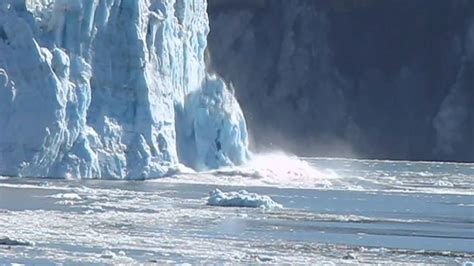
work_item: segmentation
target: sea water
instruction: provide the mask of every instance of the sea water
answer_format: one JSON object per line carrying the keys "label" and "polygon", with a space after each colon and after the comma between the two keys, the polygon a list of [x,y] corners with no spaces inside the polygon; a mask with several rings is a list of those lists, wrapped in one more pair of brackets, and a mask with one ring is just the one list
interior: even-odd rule
{"label": "sea water", "polygon": [[[77,263],[81,264],[166,262],[175,263],[326,263],[342,264],[365,263],[433,263],[464,264],[474,260],[474,164],[430,162],[389,161],[318,158],[299,158],[273,154],[258,157],[251,163],[242,167],[200,172],[181,172],[167,178],[145,181],[69,180],[0,178],[0,263]],[[216,189],[225,193],[243,190],[269,197],[283,208],[220,207],[208,205],[209,193]]]}

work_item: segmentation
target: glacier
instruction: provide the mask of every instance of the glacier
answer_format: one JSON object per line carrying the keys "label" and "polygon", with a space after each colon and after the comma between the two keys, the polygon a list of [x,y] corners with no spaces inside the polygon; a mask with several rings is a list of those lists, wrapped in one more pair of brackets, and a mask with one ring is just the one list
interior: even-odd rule
{"label": "glacier", "polygon": [[186,167],[201,170],[241,164],[249,159],[247,126],[241,108],[226,83],[220,77],[207,73],[204,57],[209,29],[206,0],[5,0],[0,5],[0,175],[27,177],[132,179],[143,179],[161,177]]}

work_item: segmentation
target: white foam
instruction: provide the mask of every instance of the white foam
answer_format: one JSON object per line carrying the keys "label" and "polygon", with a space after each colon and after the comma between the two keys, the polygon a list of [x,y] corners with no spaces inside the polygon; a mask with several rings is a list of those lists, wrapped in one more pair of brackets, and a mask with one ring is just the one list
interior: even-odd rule
{"label": "white foam", "polygon": [[331,171],[322,171],[312,166],[306,161],[301,160],[294,156],[287,155],[283,153],[271,153],[267,154],[254,155],[249,162],[241,166],[235,167],[229,167],[196,173],[178,173],[172,177],[155,180],[153,182],[189,183],[198,184],[209,184],[239,186],[291,187],[292,188],[325,188],[332,187],[334,182],[338,182],[338,175]]}

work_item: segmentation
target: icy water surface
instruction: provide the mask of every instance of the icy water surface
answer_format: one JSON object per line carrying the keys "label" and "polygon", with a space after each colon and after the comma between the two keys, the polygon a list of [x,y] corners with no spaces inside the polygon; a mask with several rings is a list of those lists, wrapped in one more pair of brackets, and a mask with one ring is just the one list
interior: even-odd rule
{"label": "icy water surface", "polygon": [[[150,181],[85,181],[24,179],[10,178],[0,179],[0,263],[111,263],[168,262],[253,263],[257,262],[278,263],[321,263],[328,262],[337,264],[370,263],[436,263],[459,264],[474,260],[474,164],[348,160],[342,159],[306,158],[302,161],[277,156],[239,169],[226,169],[203,173],[178,174],[170,178]],[[206,206],[208,192],[216,188],[225,191],[236,191],[241,189],[269,196],[275,201],[283,205],[282,209],[268,209]]]}

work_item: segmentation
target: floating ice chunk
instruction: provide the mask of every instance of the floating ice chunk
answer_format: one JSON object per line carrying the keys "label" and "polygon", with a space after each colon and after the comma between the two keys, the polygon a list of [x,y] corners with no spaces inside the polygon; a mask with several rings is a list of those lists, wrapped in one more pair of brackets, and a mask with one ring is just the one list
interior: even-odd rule
{"label": "floating ice chunk", "polygon": [[434,174],[430,172],[426,171],[421,171],[423,172],[419,172],[418,175],[423,177],[427,177],[434,176]]}
{"label": "floating ice chunk", "polygon": [[74,193],[58,193],[60,194],[56,194],[49,196],[52,198],[58,199],[75,200],[82,200],[82,199],[78,194]]}
{"label": "floating ice chunk", "polygon": [[115,253],[109,250],[104,250],[101,254],[100,256],[101,258],[110,259],[116,258],[118,256]]}
{"label": "floating ice chunk", "polygon": [[27,241],[11,239],[7,237],[2,238],[1,236],[0,238],[0,247],[1,245],[12,246],[28,246],[33,245],[33,244]]}
{"label": "floating ice chunk", "polygon": [[1,68],[0,69],[0,86],[6,87],[8,84],[8,76],[5,70]]}
{"label": "floating ice chunk", "polygon": [[448,181],[444,180],[439,180],[437,181],[436,181],[434,185],[438,187],[453,187],[454,185],[454,184]]}
{"label": "floating ice chunk", "polygon": [[262,255],[258,255],[256,258],[257,261],[261,263],[270,262],[271,262],[275,259],[269,256]]}
{"label": "floating ice chunk", "polygon": [[113,264],[132,264],[136,263],[132,258],[128,257],[127,257],[125,252],[121,250],[117,252],[114,252],[110,250],[105,250],[99,255],[98,256],[102,259],[113,261]]}
{"label": "floating ice chunk", "polygon": [[254,193],[250,193],[245,190],[241,190],[237,192],[223,192],[219,189],[215,189],[208,194],[210,195],[208,199],[207,204],[213,206],[238,207],[251,207],[255,208],[259,207],[264,208],[282,208],[282,205],[275,202],[269,196],[265,195],[261,195]]}
{"label": "floating ice chunk", "polygon": [[355,260],[357,259],[356,255],[352,253],[349,253],[342,257],[343,260]]}

